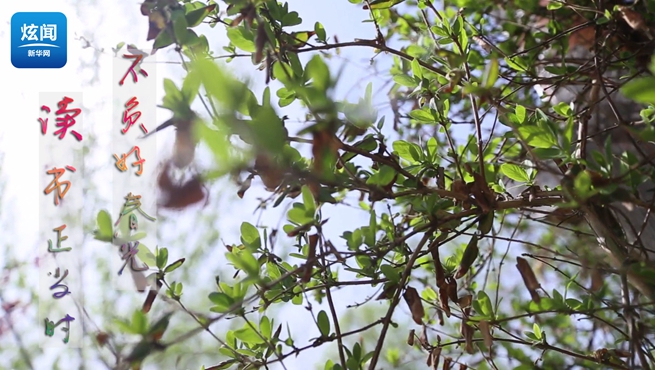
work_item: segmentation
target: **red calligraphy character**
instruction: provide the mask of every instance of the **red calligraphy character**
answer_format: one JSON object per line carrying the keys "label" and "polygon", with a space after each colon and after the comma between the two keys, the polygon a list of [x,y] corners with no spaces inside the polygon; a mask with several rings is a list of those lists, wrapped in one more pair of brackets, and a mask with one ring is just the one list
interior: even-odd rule
{"label": "red calligraphy character", "polygon": [[[48,118],[45,118],[45,120],[42,118],[38,118],[39,122],[41,123],[41,127],[42,133],[44,136],[46,134],[47,128]],[[41,107],[41,111],[45,111],[46,113],[50,113],[50,108],[44,105]]]}
{"label": "red calligraphy character", "polygon": [[[68,97],[64,97],[58,104],[59,109],[55,112],[58,116],[63,114],[63,117],[57,117],[56,122],[57,120],[56,127],[62,127],[53,134],[59,136],[60,141],[64,137],[68,129],[76,123],[75,118],[81,113],[81,109],[77,108],[68,109],[68,105],[74,101],[74,100]],[[78,141],[82,141],[82,135],[72,129],[71,133]]]}
{"label": "red calligraphy character", "polygon": [[[127,59],[135,59],[135,60],[130,67],[121,80],[120,79],[119,85],[123,85],[124,81],[128,74],[131,74],[135,83],[139,81],[138,80],[135,70],[134,72],[134,67],[136,67],[140,62],[143,57],[143,55],[124,54],[123,57]],[[146,77],[148,76],[147,72],[139,67],[139,73],[140,73]]]}
{"label": "red calligraphy character", "polygon": [[[122,133],[125,134],[134,123],[138,120],[141,115],[141,111],[136,111],[128,115],[128,113],[138,106],[139,102],[137,100],[136,96],[130,99],[125,105],[127,109],[123,112],[123,124],[127,123],[127,127],[122,130]],[[140,124],[142,131],[147,134],[147,130],[143,124]]]}

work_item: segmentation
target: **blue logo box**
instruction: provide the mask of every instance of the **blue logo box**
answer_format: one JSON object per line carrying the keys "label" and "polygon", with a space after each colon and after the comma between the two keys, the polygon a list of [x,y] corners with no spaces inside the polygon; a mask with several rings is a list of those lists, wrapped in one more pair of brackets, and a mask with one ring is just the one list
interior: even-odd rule
{"label": "blue logo box", "polygon": [[11,17],[11,61],[13,66],[17,68],[63,68],[67,62],[67,17],[61,12],[18,12]]}

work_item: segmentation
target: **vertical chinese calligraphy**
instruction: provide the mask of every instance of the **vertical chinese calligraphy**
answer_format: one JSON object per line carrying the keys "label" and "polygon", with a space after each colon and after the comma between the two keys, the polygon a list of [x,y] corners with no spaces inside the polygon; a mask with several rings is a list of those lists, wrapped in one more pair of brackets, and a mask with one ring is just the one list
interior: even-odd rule
{"label": "vertical chinese calligraphy", "polygon": [[[82,100],[81,93],[41,93],[39,105],[33,109],[40,125],[34,125],[34,134],[39,136],[40,180],[42,184],[40,196],[39,228],[45,236],[40,243],[39,254],[44,262],[39,264],[40,269],[39,288],[39,319],[44,326],[45,332],[44,347],[80,347],[82,338],[81,323],[82,319],[76,304],[82,301],[76,282],[79,282],[78,257],[81,252],[82,230],[80,221],[68,221],[70,217],[79,215],[79,211],[83,206],[83,163],[81,156],[84,142]],[[33,32],[31,28],[26,30],[28,37]],[[46,36],[53,30],[43,30]]]}
{"label": "vertical chinese calligraphy", "polygon": [[112,260],[112,275],[117,277],[117,289],[134,291],[134,285],[140,291],[146,290],[145,275],[152,261],[144,260],[144,256],[152,254],[147,246],[155,246],[157,233],[155,226],[156,199],[152,191],[156,183],[156,142],[152,140],[139,140],[156,121],[156,86],[154,57],[146,54],[131,54],[130,49],[125,53],[118,53],[114,59],[113,88],[114,111],[111,130],[112,134],[112,153],[107,155],[107,161],[112,164],[113,182],[113,212],[120,211],[116,214],[114,244],[118,250],[118,256]]}

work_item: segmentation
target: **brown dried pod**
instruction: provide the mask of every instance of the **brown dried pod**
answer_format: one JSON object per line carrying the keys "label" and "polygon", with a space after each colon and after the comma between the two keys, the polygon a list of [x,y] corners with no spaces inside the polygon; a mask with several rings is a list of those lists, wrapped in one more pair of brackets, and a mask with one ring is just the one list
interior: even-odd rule
{"label": "brown dried pod", "polygon": [[483,320],[479,322],[479,329],[483,337],[484,343],[487,348],[491,348],[491,347],[493,343],[493,339],[490,332],[490,327],[488,322],[484,320]]}
{"label": "brown dried pod", "polygon": [[407,340],[407,344],[410,346],[413,346],[414,344],[415,335],[415,331],[413,328],[411,331],[410,329],[409,335]]}
{"label": "brown dried pod", "polygon": [[474,330],[471,326],[467,324],[468,313],[471,311],[469,309],[464,310],[465,314],[463,315],[461,325],[460,332],[465,340],[465,349],[467,353],[472,354],[474,353],[473,346],[473,340]]}
{"label": "brown dried pod", "polygon": [[450,357],[445,357],[444,360],[442,370],[450,370],[452,365],[452,358]]}
{"label": "brown dried pod", "polygon": [[590,290],[594,292],[598,292],[604,286],[605,282],[601,273],[597,268],[593,268],[591,272],[591,285]]}
{"label": "brown dried pod", "polygon": [[470,307],[471,307],[472,300],[473,296],[470,294],[469,294],[461,296],[458,301],[458,305],[463,309]]}
{"label": "brown dried pod", "polygon": [[445,312],[447,317],[450,317],[451,313],[449,306],[448,293],[448,285],[444,285],[444,286],[439,288],[439,299],[441,303],[441,307],[444,312]]}
{"label": "brown dried pod", "polygon": [[109,338],[109,334],[105,332],[98,332],[95,337],[97,342],[100,347],[103,347],[107,342]]}
{"label": "brown dried pod", "polygon": [[425,314],[425,312],[419,295],[415,288],[411,287],[407,287],[403,293],[403,297],[410,309],[411,314],[414,321],[419,325],[423,324],[422,320]]}
{"label": "brown dried pod", "polygon": [[447,284],[447,293],[449,298],[452,302],[456,303],[459,301],[457,292],[458,290],[457,286],[457,282],[454,278],[450,277],[446,278]]}
{"label": "brown dried pod", "polygon": [[301,279],[302,283],[306,283],[310,281],[313,269],[314,261],[316,254],[316,248],[319,238],[319,234],[314,234],[308,236],[309,242],[309,247],[307,261],[304,266],[304,270]]}
{"label": "brown dried pod", "polygon": [[440,356],[442,351],[442,347],[435,347],[430,353],[428,357],[428,366],[431,366],[433,370],[436,370],[439,364],[440,360]]}
{"label": "brown dried pod", "polygon": [[154,286],[150,289],[142,307],[142,312],[144,313],[148,313],[151,309],[152,305],[160,290],[163,284],[160,280],[157,280],[156,285],[156,289]]}
{"label": "brown dried pod", "polygon": [[180,187],[174,192],[168,194],[168,199],[159,206],[164,208],[175,209],[182,209],[205,200],[205,205],[207,204],[208,198],[204,187],[199,176],[195,176]]}
{"label": "brown dried pod", "polygon": [[258,64],[262,62],[264,51],[268,38],[265,27],[265,22],[259,22],[255,39],[255,44],[256,50],[255,55],[254,62]]}
{"label": "brown dried pod", "polygon": [[334,134],[326,130],[313,131],[312,156],[313,154],[313,167],[316,174],[322,174],[325,169],[323,167],[327,158],[330,162],[336,163],[339,147],[340,149],[340,143]]}
{"label": "brown dried pod", "polygon": [[441,234],[440,237],[436,238],[434,242],[430,245],[429,249],[432,257],[435,270],[436,280],[437,287],[442,287],[445,283],[445,271],[441,262],[438,249],[439,249],[439,241],[442,235],[448,235],[446,234]]}
{"label": "brown dried pod", "polygon": [[281,184],[284,179],[284,172],[280,169],[276,165],[272,159],[268,156],[264,154],[258,154],[255,163],[254,168],[264,184],[267,191],[275,191]]}
{"label": "brown dried pod", "polygon": [[639,13],[626,6],[617,6],[623,20],[633,29],[641,32],[645,35],[651,40],[653,39],[650,28],[647,25],[642,15]]}
{"label": "brown dried pod", "polygon": [[438,189],[445,189],[445,171],[444,167],[439,166],[437,169],[437,178],[436,180]]}
{"label": "brown dried pod", "polygon": [[425,348],[429,345],[427,335],[427,329],[425,325],[424,325],[422,329],[421,334],[419,337],[419,342],[422,347]]}
{"label": "brown dried pod", "polygon": [[436,312],[439,323],[439,325],[443,326],[445,323],[443,315],[443,311],[441,309],[437,309]]}
{"label": "brown dried pod", "polygon": [[492,51],[492,48],[488,42],[483,38],[477,35],[472,36],[472,37],[476,44],[482,48],[485,51],[489,53]]}
{"label": "brown dried pod", "polygon": [[531,267],[526,260],[520,257],[517,257],[517,264],[516,266],[520,273],[523,279],[525,285],[529,292],[531,296],[533,301],[538,304],[540,303],[540,297],[537,292],[537,289],[541,288],[540,284],[537,279]]}

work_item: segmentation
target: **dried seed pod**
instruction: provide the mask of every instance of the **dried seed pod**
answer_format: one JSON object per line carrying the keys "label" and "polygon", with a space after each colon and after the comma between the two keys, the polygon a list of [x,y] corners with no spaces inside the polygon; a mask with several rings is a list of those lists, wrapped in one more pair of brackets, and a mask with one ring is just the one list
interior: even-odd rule
{"label": "dried seed pod", "polygon": [[442,351],[442,347],[435,347],[430,353],[428,357],[428,366],[431,366],[433,370],[436,370],[439,364],[440,360],[440,356]]}
{"label": "dried seed pod", "polygon": [[464,316],[463,314],[461,325],[460,332],[465,340],[465,349],[467,353],[472,354],[474,353],[473,346],[473,340],[474,330],[471,326],[467,324],[467,319],[470,312],[470,308],[466,308],[468,309],[463,310]]}
{"label": "dried seed pod", "polygon": [[442,264],[440,260],[439,252],[438,250],[440,242],[446,238],[448,234],[443,232],[439,237],[438,236],[432,244],[431,244],[429,249],[432,257],[435,270],[436,280],[437,287],[441,288],[445,283],[446,278],[445,277],[445,271]]}
{"label": "dried seed pod", "polygon": [[531,267],[526,260],[520,257],[517,257],[517,264],[516,266],[520,273],[523,279],[525,285],[528,290],[529,291],[533,301],[538,304],[540,303],[540,297],[537,292],[537,289],[541,288],[540,284],[537,279]]}
{"label": "dried seed pod", "polygon": [[452,302],[456,303],[459,301],[457,292],[458,290],[457,285],[457,281],[453,278],[448,276],[447,281],[447,293],[449,298]]}
{"label": "dried seed pod", "polygon": [[268,38],[265,27],[265,22],[259,22],[255,39],[256,52],[255,53],[254,62],[258,64],[262,61],[263,57],[264,49],[268,40]]}
{"label": "dried seed pod", "polygon": [[469,294],[461,296],[458,301],[458,305],[463,309],[467,308],[471,306],[473,296]]}
{"label": "dried seed pod", "polygon": [[307,261],[304,266],[304,270],[301,279],[302,283],[306,283],[310,281],[313,269],[314,261],[316,254],[316,246],[318,242],[319,238],[319,234],[309,235],[309,247]]}
{"label": "dried seed pod", "polygon": [[255,163],[254,168],[264,184],[267,191],[275,191],[281,184],[284,179],[284,174],[268,156],[263,154],[259,154],[256,159]]}
{"label": "dried seed pod", "polygon": [[487,321],[483,320],[479,322],[479,328],[481,333],[483,337],[484,343],[487,348],[491,348],[493,341],[490,331],[489,323]]}
{"label": "dried seed pod", "polygon": [[407,287],[404,292],[403,297],[410,309],[411,314],[414,321],[419,325],[423,324],[422,320],[425,314],[420,297],[417,291],[412,287]]}
{"label": "dried seed pod", "polygon": [[410,329],[409,335],[407,340],[407,344],[410,346],[412,346],[414,345],[415,331],[413,328],[411,331]]}
{"label": "dried seed pod", "polygon": [[448,285],[444,284],[444,286],[439,288],[439,299],[441,303],[441,307],[444,312],[445,312],[447,317],[450,317],[451,313],[449,306],[448,293]]}

